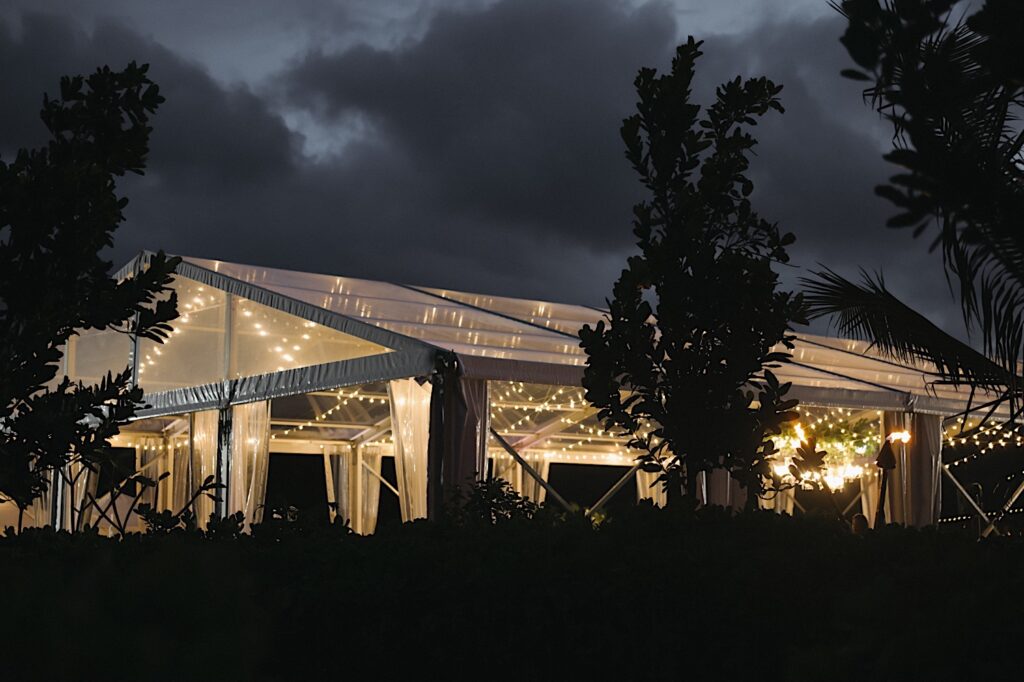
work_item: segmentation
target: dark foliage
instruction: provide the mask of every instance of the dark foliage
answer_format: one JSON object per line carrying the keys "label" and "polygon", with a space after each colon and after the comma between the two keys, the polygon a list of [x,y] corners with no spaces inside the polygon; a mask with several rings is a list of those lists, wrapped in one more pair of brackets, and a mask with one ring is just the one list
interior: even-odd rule
{"label": "dark foliage", "polygon": [[[844,524],[818,518],[794,519],[760,511],[732,517],[719,508],[659,510],[645,503],[600,524],[519,518],[506,522],[414,522],[365,539],[340,526],[273,520],[242,536],[239,519],[228,519],[205,533],[180,529],[165,535],[130,535],[122,540],[33,529],[0,539],[0,581],[6,586],[0,640],[4,642],[4,672],[11,679],[275,680],[348,678],[537,679],[733,680],[753,676],[784,680],[911,680],[1016,679],[1018,605],[1024,597],[1024,545],[1013,539],[977,543],[963,535],[890,527],[855,538]],[[666,576],[684,580],[691,590],[661,590]]]}
{"label": "dark foliage", "polygon": [[846,0],[835,5],[849,21],[842,42],[858,68],[844,71],[845,76],[867,82],[866,97],[894,127],[893,150],[884,156],[900,170],[876,191],[899,211],[889,222],[889,227],[910,228],[915,236],[930,233],[932,248],[940,250],[949,281],[958,294],[968,332],[981,338],[981,353],[947,335],[889,293],[880,277],[855,284],[827,270],[808,282],[812,315],[835,315],[841,333],[870,340],[899,361],[922,359],[938,366],[936,381],[992,390],[1016,414],[1021,407],[1022,381],[1019,368],[1024,356],[1024,136],[1019,120],[1024,108],[1024,59],[1019,40],[1024,26],[1024,4],[1015,0],[987,0],[976,12],[962,20],[963,7],[951,0]]}
{"label": "dark foliage", "polygon": [[131,369],[108,375],[95,387],[58,379],[65,345],[79,330],[110,329],[160,342],[170,330],[167,322],[176,316],[176,298],[163,296],[177,261],[157,253],[142,272],[121,281],[110,279],[111,264],[102,257],[122,219],[127,200],[116,193],[116,179],[126,173],[143,173],[151,128],[147,120],[163,99],[147,74],[147,67],[131,64],[120,73],[105,67],[86,77],[62,78],[59,99],[44,98],[41,117],[52,137],[45,148],[19,151],[12,162],[0,161],[0,328],[0,454],[0,494],[25,510],[48,486],[52,471],[69,477],[68,463],[80,463],[79,471],[96,470],[108,455],[106,442],[133,413],[143,394],[130,385]]}
{"label": "dark foliage", "polygon": [[627,433],[648,471],[662,471],[667,484],[684,487],[692,501],[698,472],[724,467],[751,491],[751,505],[770,475],[766,457],[775,451],[771,439],[785,421],[795,418],[795,401],[785,399],[786,389],[765,369],[789,358],[776,347],[791,347],[790,324],[804,321],[802,297],[780,291],[773,264],[788,261],[786,247],[795,239],[756,214],[749,199],[754,187],[746,174],[755,140],[748,130],[768,111],[784,111],[778,97],[782,88],[765,78],[735,79],[718,86],[715,101],[704,110],[691,102],[691,85],[701,44],[692,39],[678,48],[670,73],[659,75],[652,69],[642,69],[636,80],[638,113],[624,120],[621,131],[629,160],[650,193],[650,199],[635,206],[633,230],[641,253],[631,258],[614,287],[607,320],[580,330],[581,344],[589,356],[582,385],[607,428]]}

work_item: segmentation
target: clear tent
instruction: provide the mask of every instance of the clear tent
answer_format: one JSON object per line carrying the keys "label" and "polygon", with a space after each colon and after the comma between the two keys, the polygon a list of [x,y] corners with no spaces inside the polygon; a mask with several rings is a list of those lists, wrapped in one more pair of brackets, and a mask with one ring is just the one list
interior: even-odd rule
{"label": "clear tent", "polygon": [[[181,315],[167,344],[157,345],[108,332],[82,334],[68,348],[66,371],[74,378],[93,380],[105,371],[131,367],[147,397],[141,420],[123,431],[124,444],[152,437],[154,423],[162,440],[155,446],[177,451],[170,441],[206,422],[191,415],[229,412],[243,404],[266,403],[266,424],[247,416],[247,422],[267,430],[263,450],[323,456],[329,499],[365,507],[375,476],[385,493],[409,497],[408,488],[423,485],[422,477],[394,485],[380,478],[379,458],[398,457],[418,477],[426,469],[413,459],[427,457],[426,445],[395,441],[407,416],[395,405],[396,394],[429,406],[429,382],[442,357],[455,357],[463,382],[477,384],[477,416],[476,467],[507,475],[524,491],[531,489],[530,475],[507,453],[509,445],[541,475],[553,464],[573,463],[630,467],[635,456],[618,436],[605,431],[583,398],[581,379],[586,357],[578,343],[577,330],[602,318],[602,310],[586,306],[487,295],[185,257],[175,282]],[[782,380],[793,382],[792,394],[808,405],[853,414],[910,412],[942,418],[963,411],[968,391],[934,383],[935,370],[921,364],[894,363],[861,342],[800,333],[792,361],[776,371]],[[125,277],[146,262],[144,253],[119,273]],[[210,463],[197,461],[196,470],[208,470]],[[543,499],[545,490],[533,488],[533,497]]]}

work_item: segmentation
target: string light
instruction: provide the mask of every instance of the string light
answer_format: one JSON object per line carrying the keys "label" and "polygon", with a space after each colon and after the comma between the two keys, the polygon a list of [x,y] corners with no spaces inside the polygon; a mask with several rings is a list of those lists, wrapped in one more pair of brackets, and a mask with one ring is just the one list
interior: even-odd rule
{"label": "string light", "polygon": [[[1024,512],[1024,508],[1015,508],[1008,510],[990,511],[984,513],[991,519],[995,519],[1000,516],[1019,514]],[[967,514],[958,516],[939,519],[938,523],[942,524],[947,523],[956,523],[971,520],[978,518],[975,514]]]}
{"label": "string light", "polygon": [[[948,429],[943,433],[947,438],[947,444],[952,447],[967,445],[973,446],[976,450],[956,460],[950,462],[945,465],[950,468],[958,467],[992,453],[997,449],[1001,449],[1012,446],[1018,448],[1024,446],[1024,436],[1019,432],[1024,425],[1018,424],[1009,427],[1004,423],[992,424],[966,432],[966,437],[961,429]],[[974,423],[969,421],[965,426],[969,429]]]}
{"label": "string light", "polygon": [[[276,371],[284,371],[290,368],[302,366],[302,360],[293,354],[302,351],[302,345],[289,341],[288,336],[272,333],[273,327],[282,325],[282,319],[271,309],[265,309],[250,301],[240,297],[236,299],[242,317],[247,319],[245,326],[255,317],[258,321],[251,321],[251,332],[262,338],[268,339],[268,351],[277,355]],[[165,351],[172,341],[180,337],[194,321],[194,317],[225,305],[225,299],[210,294],[189,296],[190,292],[188,284],[178,289],[179,298],[188,302],[182,304],[183,312],[172,324],[170,333],[161,345]],[[138,364],[138,374],[143,375],[156,371],[158,363],[154,355],[159,356],[164,354],[160,348],[154,347],[141,358]],[[312,340],[311,333],[318,325],[310,321],[302,321],[301,330],[301,340],[306,341]],[[285,315],[283,319],[287,327],[290,316]],[[195,291],[204,293],[205,287],[197,287]]]}

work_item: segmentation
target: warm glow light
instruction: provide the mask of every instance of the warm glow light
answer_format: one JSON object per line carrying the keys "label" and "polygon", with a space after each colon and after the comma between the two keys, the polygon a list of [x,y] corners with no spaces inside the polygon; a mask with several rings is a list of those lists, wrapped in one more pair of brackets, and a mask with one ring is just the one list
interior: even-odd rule
{"label": "warm glow light", "polygon": [[830,470],[824,477],[824,479],[829,488],[834,491],[842,489],[845,482],[843,476],[833,472]]}
{"label": "warm glow light", "polygon": [[908,443],[911,439],[911,435],[909,431],[903,430],[905,431],[895,431],[889,434],[888,439],[891,442],[895,442],[899,441],[903,443]]}

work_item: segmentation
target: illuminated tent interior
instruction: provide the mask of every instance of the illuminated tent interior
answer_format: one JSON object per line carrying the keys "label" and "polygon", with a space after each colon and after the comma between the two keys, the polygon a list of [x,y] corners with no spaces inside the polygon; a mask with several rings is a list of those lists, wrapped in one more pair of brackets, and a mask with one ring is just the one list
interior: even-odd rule
{"label": "illuminated tent interior", "polygon": [[[144,499],[158,508],[179,509],[209,475],[227,485],[219,502],[201,498],[197,504],[199,518],[241,512],[253,523],[269,513],[267,495],[271,455],[315,462],[331,518],[340,513],[360,533],[373,533],[383,497],[394,496],[403,521],[434,514],[443,489],[489,474],[507,479],[522,494],[538,502],[563,501],[549,480],[552,467],[588,466],[616,467],[615,487],[599,500],[573,500],[585,507],[598,507],[624,487],[663,505],[666,493],[636,466],[622,439],[603,430],[580,385],[585,358],[575,333],[583,324],[596,322],[603,312],[586,306],[509,298],[185,257],[174,281],[181,314],[168,341],[161,345],[112,332],[86,332],[73,339],[65,358],[65,372],[74,379],[95,381],[109,370],[131,366],[149,404],[112,444],[126,453],[127,467],[153,476],[169,473]],[[874,458],[885,434],[908,431],[912,440],[899,448],[903,462],[885,503],[889,519],[919,526],[937,521],[944,419],[965,410],[967,392],[934,384],[934,370],[883,360],[863,342],[801,334],[792,362],[776,372],[801,402],[801,423],[781,438],[780,473],[800,435],[813,432],[830,453],[828,484],[858,491],[851,505],[872,519],[879,492]],[[74,518],[72,501],[88,494],[104,502],[103,476],[81,475],[74,489],[47,494],[34,511],[34,522],[62,525],[105,524],[102,518]],[[701,493],[709,504],[741,505],[743,492],[717,471],[701,483]],[[801,503],[792,490],[761,504],[791,514]],[[124,278],[145,264],[143,253],[117,275]]]}

